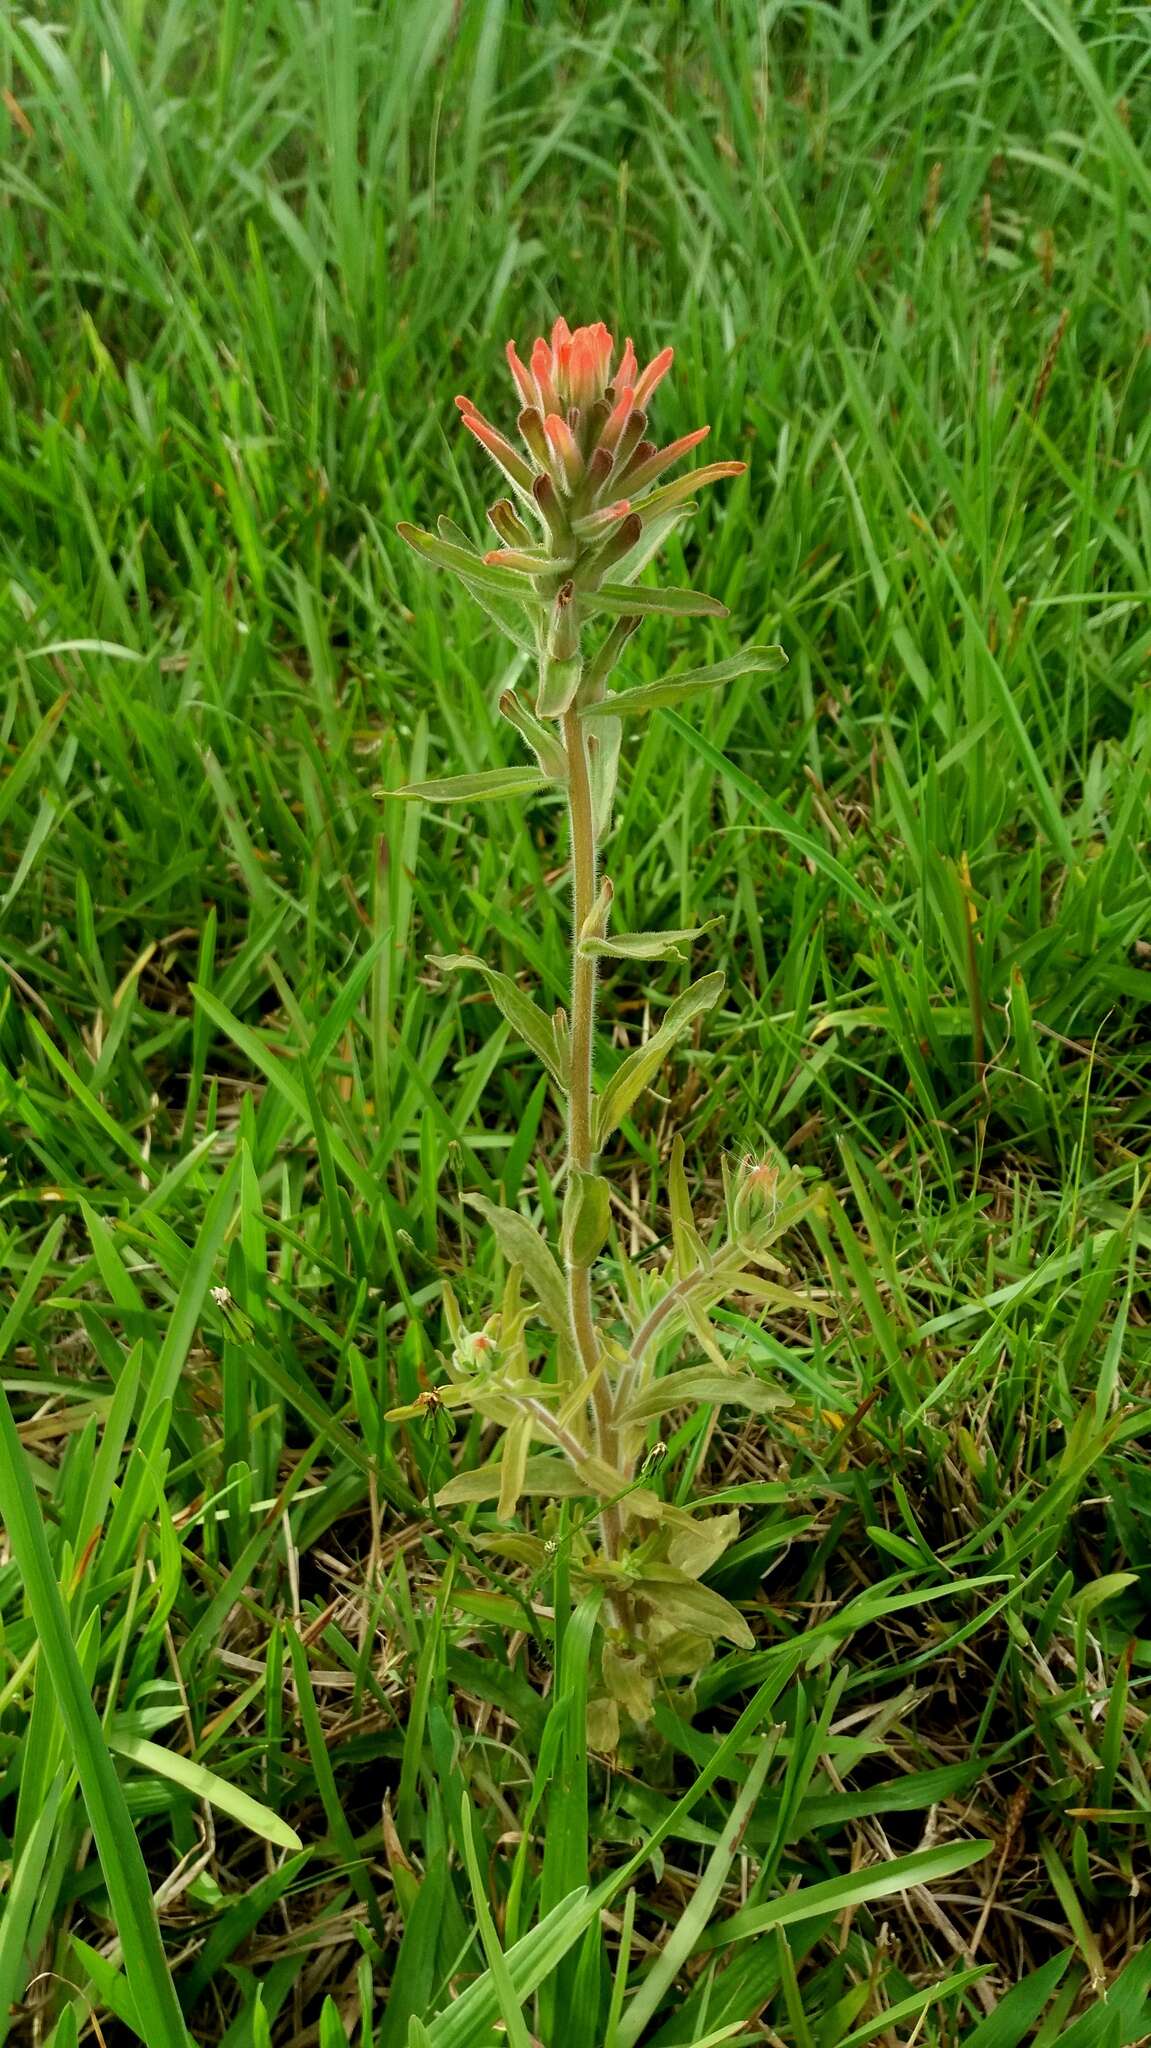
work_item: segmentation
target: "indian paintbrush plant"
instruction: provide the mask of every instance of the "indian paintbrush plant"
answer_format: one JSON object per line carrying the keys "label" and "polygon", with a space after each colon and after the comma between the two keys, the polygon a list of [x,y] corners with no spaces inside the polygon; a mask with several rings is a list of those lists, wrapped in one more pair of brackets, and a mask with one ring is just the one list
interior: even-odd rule
{"label": "indian paintbrush plant", "polygon": [[662,1070],[675,1043],[720,1003],[725,976],[712,971],[669,1000],[657,1028],[614,1065],[596,1045],[599,964],[680,962],[709,925],[669,931],[613,932],[613,883],[603,870],[624,724],[786,661],[780,647],[754,645],[722,661],[614,692],[610,686],[627,642],[647,616],[721,618],[727,609],[707,594],[637,581],[672,528],[695,513],[699,487],[740,474],[743,462],[715,461],[667,483],[659,480],[709,432],[704,426],[661,448],[648,436],[651,404],[674,359],[666,347],[641,371],[630,338],[619,357],[603,323],[574,330],[561,318],[523,364],[512,342],[506,353],[520,403],[517,445],[459,396],[462,423],[494,460],[508,487],[487,512],[499,545],[481,554],[449,519],[434,534],[401,524],[399,534],[429,564],[457,577],[534,666],[534,697],[506,691],[498,709],[525,741],[535,763],[406,787],[401,796],[450,804],[563,792],[568,810],[571,902],[571,1008],[549,1017],[516,980],[475,956],[438,959],[442,972],[480,975],[504,1017],[548,1070],[567,1128],[559,1254],[522,1214],[472,1196],[493,1232],[508,1269],[499,1305],[479,1330],[466,1329],[450,1288],[443,1295],[451,1348],[443,1360],[446,1383],[392,1419],[440,1408],[474,1410],[503,1433],[499,1455],[480,1470],[461,1472],[437,1493],[439,1506],[494,1500],[499,1522],[513,1522],[522,1499],[543,1499],[534,1530],[491,1535],[489,1547],[543,1575],[562,1540],[576,1584],[602,1590],[600,1667],[590,1719],[599,1744],[614,1747],[622,1711],[640,1726],[650,1718],[656,1686],[696,1675],[721,1640],[751,1648],[752,1636],[739,1610],[702,1580],[739,1533],[739,1510],[700,1514],[663,1497],[659,1482],[663,1418],[714,1403],[767,1412],[781,1397],[735,1357],[711,1313],[733,1296],[769,1307],[791,1299],[771,1248],[810,1206],[797,1174],[775,1162],[747,1160],[725,1175],[724,1215],[706,1228],[694,1216],[681,1137],[673,1138],[667,1174],[670,1256],[653,1271],[637,1270],[612,1235],[612,1182],[598,1164],[625,1116]]}

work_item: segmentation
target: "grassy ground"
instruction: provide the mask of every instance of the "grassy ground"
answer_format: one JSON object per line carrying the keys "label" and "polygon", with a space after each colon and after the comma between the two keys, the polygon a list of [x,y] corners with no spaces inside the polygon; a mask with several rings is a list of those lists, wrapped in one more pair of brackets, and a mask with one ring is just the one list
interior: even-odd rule
{"label": "grassy ground", "polygon": [[[0,1876],[0,2040],[45,2043],[196,2043],[479,2047],[501,2038],[574,2048],[709,2040],[1106,2048],[1149,2039],[1151,1497],[1146,1258],[1149,405],[1148,17],[1114,4],[753,6],[317,0],[79,0],[0,23],[2,855],[2,1376],[15,1427],[0,1433]],[[743,1537],[716,1577],[757,1637],[704,1674],[691,1721],[665,1703],[653,1741],[608,1763],[584,1745],[588,1618],[556,1580],[531,1618],[471,1544],[489,1512],[438,1522],[422,1505],[430,1485],[483,1448],[380,1419],[436,1372],[441,1277],[479,1305],[492,1257],[460,1195],[475,1188],[554,1218],[557,1134],[536,1075],[492,1007],[428,970],[426,955],[480,945],[562,1000],[567,913],[553,807],[421,814],[379,791],[515,755],[492,709],[508,660],[480,613],[398,548],[393,521],[446,511],[477,532],[481,466],[452,423],[455,389],[504,408],[501,351],[561,310],[681,351],[661,420],[751,464],[666,571],[725,597],[732,620],[646,634],[631,675],[778,638],[791,667],[629,744],[610,860],[626,922],[652,927],[725,911],[698,964],[728,968],[725,1004],[610,1154],[625,1243],[659,1256],[632,1210],[650,1172],[659,1233],[670,1100],[713,1204],[722,1160],[770,1138],[836,1195],[795,1256],[809,1310],[790,1321],[732,1320],[732,1345],[792,1400],[778,1423],[683,1415],[662,1483],[743,1503]],[[649,992],[627,969],[608,998],[633,1035]],[[949,1879],[953,1844],[991,1843],[985,1862]],[[875,1897],[878,1866],[915,1854],[889,1898]]]}

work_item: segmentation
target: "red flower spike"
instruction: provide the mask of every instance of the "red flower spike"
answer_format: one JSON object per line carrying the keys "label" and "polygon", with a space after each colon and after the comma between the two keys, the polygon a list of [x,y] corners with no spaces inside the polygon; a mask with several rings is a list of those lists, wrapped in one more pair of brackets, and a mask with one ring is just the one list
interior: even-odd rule
{"label": "red flower spike", "polygon": [[536,388],[531,373],[520,360],[514,339],[507,342],[506,355],[510,371],[524,404],[529,407],[535,405],[537,396]]}
{"label": "red flower spike", "polygon": [[638,368],[636,355],[631,337],[627,337],[614,383],[617,393],[626,388],[634,387]]}
{"label": "red flower spike", "polygon": [[594,329],[584,328],[577,330],[571,344],[569,380],[571,396],[580,408],[589,407],[600,395],[600,354]]}
{"label": "red flower spike", "polygon": [[545,415],[558,409],[559,402],[554,382],[554,365],[552,352],[547,343],[541,338],[534,343],[530,360],[531,372],[536,385],[540,410]]}
{"label": "red flower spike", "polygon": [[572,333],[565,318],[561,314],[553,324],[551,339],[551,347],[554,356],[558,357],[560,348],[571,342]]}
{"label": "red flower spike", "polygon": [[671,367],[674,357],[674,349],[668,346],[656,356],[646,367],[635,386],[635,401],[637,405],[644,406]]}

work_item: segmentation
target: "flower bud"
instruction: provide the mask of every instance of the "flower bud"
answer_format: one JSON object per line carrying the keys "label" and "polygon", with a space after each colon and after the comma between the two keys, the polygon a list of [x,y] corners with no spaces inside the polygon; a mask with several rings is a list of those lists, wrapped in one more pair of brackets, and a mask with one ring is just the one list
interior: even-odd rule
{"label": "flower bud", "polygon": [[752,1237],[765,1227],[770,1228],[778,1214],[780,1169],[770,1161],[759,1162],[751,1155],[746,1155],[740,1164],[733,1193],[731,1221],[734,1235],[741,1239]]}

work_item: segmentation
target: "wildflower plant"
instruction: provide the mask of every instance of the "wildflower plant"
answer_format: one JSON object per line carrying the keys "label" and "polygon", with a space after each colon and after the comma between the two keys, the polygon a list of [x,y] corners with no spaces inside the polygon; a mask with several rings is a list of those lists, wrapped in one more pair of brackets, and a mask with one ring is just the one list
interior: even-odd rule
{"label": "wildflower plant", "polygon": [[[523,1215],[473,1195],[507,1262],[502,1298],[480,1330],[466,1329],[451,1289],[443,1291],[450,1343],[435,1406],[476,1411],[503,1433],[498,1456],[479,1470],[458,1473],[438,1494],[439,1505],[495,1501],[498,1522],[512,1523],[524,1498],[542,1499],[534,1530],[492,1535],[490,1546],[544,1576],[562,1541],[576,1583],[601,1589],[603,1625],[592,1725],[605,1747],[618,1739],[621,1712],[640,1726],[649,1718],[657,1685],[694,1676],[722,1641],[752,1646],[744,1616],[703,1579],[738,1534],[739,1510],[700,1514],[664,1498],[659,1486],[664,1418],[707,1404],[733,1403],[763,1413],[780,1397],[730,1354],[711,1314],[733,1295],[769,1306],[790,1299],[771,1249],[810,1204],[796,1173],[750,1158],[725,1176],[724,1216],[707,1228],[694,1215],[681,1137],[673,1138],[667,1176],[671,1257],[655,1271],[635,1270],[612,1235],[612,1185],[598,1163],[624,1118],[661,1071],[674,1045],[720,1002],[725,976],[707,973],[669,1001],[656,1030],[613,1066],[596,1049],[599,963],[678,963],[710,924],[670,931],[614,932],[612,882],[602,868],[625,723],[785,662],[781,648],[754,645],[724,660],[618,691],[610,687],[626,643],[647,616],[719,618],[727,609],[708,594],[637,581],[672,528],[695,513],[698,489],[742,472],[742,461],[713,461],[670,482],[661,479],[708,434],[704,426],[660,448],[648,434],[652,401],[674,358],[667,347],[641,370],[629,338],[618,359],[604,324],[570,330],[562,318],[523,363],[511,342],[506,354],[520,403],[517,442],[492,425],[466,396],[455,400],[464,425],[498,465],[508,489],[487,511],[498,545],[481,554],[447,518],[435,534],[401,524],[399,534],[430,565],[456,576],[535,666],[534,696],[505,691],[498,708],[525,741],[535,763],[407,786],[401,796],[450,804],[562,791],[568,807],[572,907],[570,1008],[549,1016],[512,976],[469,954],[438,959],[442,972],[480,975],[505,1018],[547,1069],[567,1127],[561,1243],[553,1248]],[[429,1395],[392,1417],[427,1412]]]}

